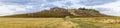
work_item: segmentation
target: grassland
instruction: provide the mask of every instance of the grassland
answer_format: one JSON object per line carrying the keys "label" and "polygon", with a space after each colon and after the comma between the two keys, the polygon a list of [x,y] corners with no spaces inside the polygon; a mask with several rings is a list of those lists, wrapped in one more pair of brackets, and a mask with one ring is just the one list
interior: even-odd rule
{"label": "grassland", "polygon": [[[118,17],[82,17],[80,18],[68,18],[70,19],[64,18],[0,18],[0,28],[120,28],[120,18]],[[66,20],[65,21],[65,19],[66,19]]]}

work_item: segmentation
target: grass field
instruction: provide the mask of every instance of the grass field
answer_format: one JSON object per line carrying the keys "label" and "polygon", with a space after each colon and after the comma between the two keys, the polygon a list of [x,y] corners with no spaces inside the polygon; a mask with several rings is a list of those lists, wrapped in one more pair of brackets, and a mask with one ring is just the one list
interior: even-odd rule
{"label": "grass field", "polygon": [[[120,28],[120,18],[118,17],[90,17],[88,18],[84,17],[82,18],[68,18],[70,19],[62,18],[0,18],[0,28]],[[65,19],[66,19],[66,20],[65,21]]]}

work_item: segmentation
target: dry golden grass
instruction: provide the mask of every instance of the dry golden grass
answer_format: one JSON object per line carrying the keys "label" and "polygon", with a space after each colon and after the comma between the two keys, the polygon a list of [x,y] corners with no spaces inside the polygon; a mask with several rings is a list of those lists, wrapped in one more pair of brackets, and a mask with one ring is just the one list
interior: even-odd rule
{"label": "dry golden grass", "polygon": [[[114,17],[91,17],[87,18],[72,18],[66,21],[66,20],[63,19],[65,18],[0,18],[0,28],[120,28],[120,21],[119,23],[120,19],[120,18]],[[111,20],[111,21],[110,22],[110,20]],[[109,23],[108,24],[108,22],[109,22]]]}
{"label": "dry golden grass", "polygon": [[0,28],[43,28],[52,24],[52,25],[56,23],[56,24],[64,21],[63,19],[59,18],[55,19],[57,18],[0,18]]}

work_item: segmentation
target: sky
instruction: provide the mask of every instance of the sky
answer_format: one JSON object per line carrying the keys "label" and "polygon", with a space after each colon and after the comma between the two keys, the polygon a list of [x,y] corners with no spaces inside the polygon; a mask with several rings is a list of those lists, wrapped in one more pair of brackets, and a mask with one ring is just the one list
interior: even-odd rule
{"label": "sky", "polygon": [[14,14],[18,14],[25,13],[35,12],[47,9],[54,7],[60,7],[67,8],[65,7],[72,8],[81,8],[79,7],[84,8],[92,8],[97,10],[104,14],[116,16],[120,16],[120,0],[0,0],[0,16],[10,15]]}

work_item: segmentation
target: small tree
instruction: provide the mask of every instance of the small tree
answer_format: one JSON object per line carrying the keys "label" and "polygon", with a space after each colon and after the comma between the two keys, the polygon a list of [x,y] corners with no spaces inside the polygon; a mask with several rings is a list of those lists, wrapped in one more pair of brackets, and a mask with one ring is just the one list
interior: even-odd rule
{"label": "small tree", "polygon": [[87,10],[84,8],[79,8],[79,10]]}

